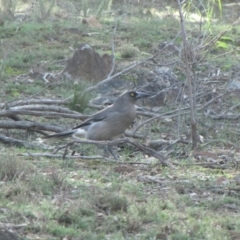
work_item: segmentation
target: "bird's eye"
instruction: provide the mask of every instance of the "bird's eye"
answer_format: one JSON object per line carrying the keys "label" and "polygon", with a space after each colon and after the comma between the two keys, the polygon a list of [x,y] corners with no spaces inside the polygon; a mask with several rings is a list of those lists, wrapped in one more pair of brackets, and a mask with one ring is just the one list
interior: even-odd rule
{"label": "bird's eye", "polygon": [[130,94],[131,97],[134,97],[135,95],[134,91],[133,93],[132,91]]}

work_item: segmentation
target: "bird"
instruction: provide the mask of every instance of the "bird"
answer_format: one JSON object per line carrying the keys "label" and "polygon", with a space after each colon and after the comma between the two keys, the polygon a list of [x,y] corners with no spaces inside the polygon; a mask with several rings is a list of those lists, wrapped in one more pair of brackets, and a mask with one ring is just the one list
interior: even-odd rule
{"label": "bird", "polygon": [[134,91],[127,91],[122,94],[113,104],[98,112],[94,114],[89,118],[80,124],[69,130],[62,132],[42,137],[42,141],[47,142],[52,142],[52,140],[56,141],[55,140],[68,137],[74,137],[83,136],[89,140],[102,141],[111,140],[124,132],[133,122],[137,114],[135,103],[139,99],[152,96],[153,94],[149,93]]}
{"label": "bird", "polygon": [[[152,96],[153,94],[141,92],[133,91],[127,91],[122,94],[113,104],[106,108],[96,113],[79,125],[78,125],[70,130],[42,137],[40,142],[46,142],[50,143],[59,139],[68,137],[72,136],[73,138],[77,139],[81,136],[83,136],[89,140],[98,141],[104,141],[111,140],[124,132],[133,122],[137,114],[135,103],[139,99]],[[112,146],[106,144],[104,148],[104,155],[107,155],[107,151],[111,153],[115,160],[118,160],[112,150]]]}

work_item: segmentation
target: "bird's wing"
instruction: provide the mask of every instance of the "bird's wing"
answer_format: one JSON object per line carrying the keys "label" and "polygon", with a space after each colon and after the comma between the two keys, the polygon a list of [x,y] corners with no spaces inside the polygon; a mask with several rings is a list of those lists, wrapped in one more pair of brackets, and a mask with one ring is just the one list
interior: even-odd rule
{"label": "bird's wing", "polygon": [[78,125],[73,128],[72,129],[72,130],[88,126],[95,122],[98,122],[103,120],[107,117],[102,117],[104,118],[99,118],[95,119],[91,118],[88,119],[82,123]]}
{"label": "bird's wing", "polygon": [[105,119],[110,117],[114,114],[116,113],[113,109],[111,105],[110,107],[106,108],[101,111],[98,112],[91,117],[87,119],[87,120],[82,123],[78,125],[71,129],[75,129],[85,127],[90,125],[95,122],[99,122],[104,120]]}
{"label": "bird's wing", "polygon": [[107,118],[112,117],[114,115],[118,114],[118,111],[112,107],[114,106],[112,105],[106,108],[101,111],[100,111],[93,115],[85,121],[82,123],[71,129],[75,129],[88,126],[92,124],[93,123],[102,121]]}

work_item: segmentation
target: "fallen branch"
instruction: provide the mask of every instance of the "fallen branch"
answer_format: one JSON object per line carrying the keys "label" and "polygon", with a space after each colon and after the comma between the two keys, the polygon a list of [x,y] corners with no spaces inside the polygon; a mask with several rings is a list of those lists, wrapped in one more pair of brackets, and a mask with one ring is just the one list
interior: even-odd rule
{"label": "fallen branch", "polygon": [[20,106],[24,105],[39,104],[43,104],[50,105],[54,104],[59,105],[67,105],[65,104],[69,103],[69,98],[68,98],[61,100],[45,99],[28,99],[15,101],[11,103],[6,103],[0,104],[0,108],[4,108],[5,106],[10,107]]}
{"label": "fallen branch", "polygon": [[165,157],[156,151],[143,145],[143,144],[135,142],[132,140],[128,138],[122,138],[124,139],[120,139],[111,141],[97,141],[87,140],[81,139],[73,141],[68,143],[64,146],[62,146],[56,150],[58,151],[64,148],[64,147],[67,148],[72,145],[79,143],[88,144],[92,144],[100,146],[112,145],[119,144],[127,143],[137,148],[145,154],[152,156],[159,160],[163,166],[167,166],[173,168],[172,164],[169,163],[165,158]]}
{"label": "fallen branch", "polygon": [[87,119],[89,117],[88,115],[76,114],[61,113],[51,112],[37,111],[19,110],[3,110],[5,111],[0,111],[0,117],[9,117],[15,115],[24,115],[35,116],[39,116],[51,118],[69,118],[83,120]]}
{"label": "fallen branch", "polygon": [[22,120],[19,116],[15,115],[8,115],[7,117],[15,121],[21,121]]}
{"label": "fallen branch", "polygon": [[62,113],[73,114],[79,114],[79,112],[74,111],[69,109],[69,108],[62,107],[55,105],[40,105],[34,104],[36,105],[27,105],[11,107],[9,110],[14,111],[26,111],[24,110],[33,111],[50,111]]}
{"label": "fallen branch", "polygon": [[13,121],[1,120],[0,123],[0,128],[9,129],[17,129],[38,130],[42,130],[56,132],[61,132],[67,129],[54,125],[38,123],[37,122],[23,121]]}

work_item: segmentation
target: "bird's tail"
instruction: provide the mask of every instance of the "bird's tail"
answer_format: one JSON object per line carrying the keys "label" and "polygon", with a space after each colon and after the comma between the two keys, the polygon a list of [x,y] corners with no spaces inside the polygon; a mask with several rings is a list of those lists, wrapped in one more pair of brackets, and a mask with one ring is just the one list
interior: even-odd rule
{"label": "bird's tail", "polygon": [[75,128],[74,130],[71,130],[63,132],[50,135],[42,137],[38,140],[41,142],[44,142],[49,143],[54,142],[60,139],[66,138],[71,136],[76,132]]}

